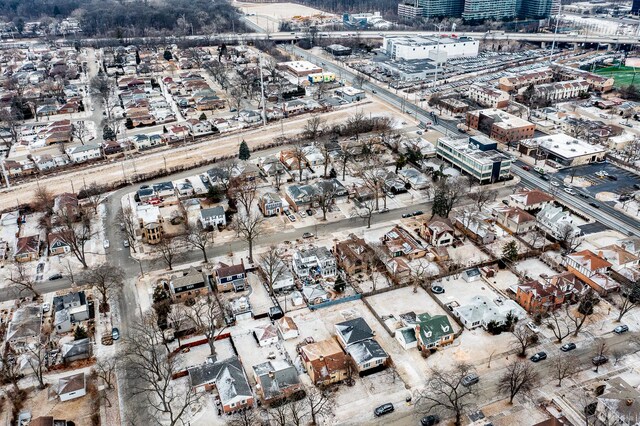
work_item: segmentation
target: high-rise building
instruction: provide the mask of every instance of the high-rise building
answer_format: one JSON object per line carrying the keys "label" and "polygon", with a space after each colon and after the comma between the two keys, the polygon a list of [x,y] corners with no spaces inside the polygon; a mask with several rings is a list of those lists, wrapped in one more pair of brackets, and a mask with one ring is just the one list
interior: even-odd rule
{"label": "high-rise building", "polygon": [[468,21],[481,21],[489,19],[497,20],[515,18],[516,14],[516,0],[465,0],[462,15],[463,20]]}
{"label": "high-rise building", "polygon": [[636,15],[640,13],[640,0],[633,0],[632,4],[631,13]]}
{"label": "high-rise building", "polygon": [[462,15],[464,0],[408,0],[398,4],[398,15],[409,18],[421,17],[458,17]]}
{"label": "high-rise building", "polygon": [[520,7],[518,10],[518,15],[523,18],[542,19],[548,18],[550,16],[552,8],[553,0],[520,0]]}

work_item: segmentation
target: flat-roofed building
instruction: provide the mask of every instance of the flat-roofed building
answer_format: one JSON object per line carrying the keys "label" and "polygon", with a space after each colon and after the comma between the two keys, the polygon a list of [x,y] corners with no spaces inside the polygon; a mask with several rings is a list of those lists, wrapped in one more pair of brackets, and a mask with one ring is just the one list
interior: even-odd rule
{"label": "flat-roofed building", "polygon": [[535,130],[535,124],[516,116],[495,108],[488,109],[467,112],[466,123],[470,128],[478,130],[493,139],[499,142],[506,143],[515,142],[533,137]]}
{"label": "flat-roofed building", "polygon": [[456,37],[418,36],[401,36],[384,36],[382,50],[392,59],[400,60],[433,59],[435,54],[446,54],[446,58],[465,57],[474,57],[478,55],[479,49],[479,41],[471,37],[466,36]]}
{"label": "flat-roofed building", "polygon": [[473,178],[479,181],[480,184],[490,183],[505,179],[510,175],[511,159],[505,155],[496,150],[497,143],[486,137],[479,135],[478,136],[458,138],[443,137],[438,139],[436,146],[436,155],[440,158],[445,160],[456,166]]}
{"label": "flat-roofed building", "polygon": [[558,164],[562,166],[573,166],[591,163],[604,160],[607,150],[604,146],[598,145],[593,145],[563,133],[559,133],[554,135],[547,135],[520,142],[518,150],[527,155],[533,155]]}
{"label": "flat-roofed building", "polygon": [[279,63],[277,66],[279,69],[288,71],[290,73],[298,77],[302,77],[306,76],[310,74],[322,73],[323,69],[320,67],[308,61],[301,60],[303,61],[292,61]]}
{"label": "flat-roofed building", "polygon": [[470,85],[467,93],[468,97],[482,106],[501,109],[508,106],[510,98],[509,94],[503,90],[497,89],[486,84],[477,83]]}

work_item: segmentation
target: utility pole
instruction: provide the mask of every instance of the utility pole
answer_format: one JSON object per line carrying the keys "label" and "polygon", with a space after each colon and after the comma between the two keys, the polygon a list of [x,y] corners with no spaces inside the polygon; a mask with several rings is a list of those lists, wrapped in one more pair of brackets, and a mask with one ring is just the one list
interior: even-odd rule
{"label": "utility pole", "polygon": [[437,38],[436,55],[436,59],[435,63],[436,67],[435,70],[433,88],[435,89],[437,82],[438,71],[439,53],[439,45],[441,29],[443,24],[434,24],[434,25],[438,30]]}
{"label": "utility pole", "polygon": [[259,55],[258,59],[258,63],[260,75],[261,91],[262,112],[262,116],[263,126],[267,127],[266,126],[266,121],[265,102],[264,87],[264,83],[262,65],[262,55]]}
{"label": "utility pole", "polygon": [[558,13],[556,17],[556,23],[554,33],[551,50],[549,58],[549,62],[551,65],[553,55],[554,53],[557,35],[558,27],[561,14],[562,5],[560,4],[559,6]]}

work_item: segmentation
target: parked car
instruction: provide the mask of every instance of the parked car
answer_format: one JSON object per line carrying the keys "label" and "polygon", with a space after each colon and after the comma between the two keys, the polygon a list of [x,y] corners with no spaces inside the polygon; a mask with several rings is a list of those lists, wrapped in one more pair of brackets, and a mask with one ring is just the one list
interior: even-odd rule
{"label": "parked car", "polygon": [[314,235],[312,233],[308,232],[304,232],[302,236],[302,238],[312,238]]}
{"label": "parked car", "polygon": [[292,222],[295,222],[296,221],[296,217],[293,215],[289,214],[288,216],[287,214],[288,219]]}
{"label": "parked car", "polygon": [[432,286],[431,289],[434,294],[441,294],[445,293],[445,289],[443,287],[435,285],[436,286]]}
{"label": "parked car", "polygon": [[413,211],[413,216],[418,216],[423,214],[425,213],[421,210],[419,210],[414,212]]}
{"label": "parked car", "polygon": [[629,329],[630,328],[626,325],[621,325],[616,327],[615,327],[613,331],[617,334],[621,334],[627,332]]}
{"label": "parked car", "polygon": [[402,215],[402,218],[407,218],[412,217],[412,214],[410,213],[406,213]]}
{"label": "parked car", "polygon": [[306,212],[308,216],[313,216],[314,213],[313,210],[309,209],[307,209]]}
{"label": "parked car", "polygon": [[541,351],[533,355],[530,359],[533,362],[538,362],[546,359],[547,357],[547,356],[546,352]]}
{"label": "parked car", "polygon": [[384,208],[380,209],[378,213],[383,214],[381,213],[385,213],[391,211],[387,208]]}
{"label": "parked car", "polygon": [[42,312],[45,313],[50,311],[50,303],[43,303],[42,308]]}
{"label": "parked car", "polygon": [[120,333],[118,328],[117,327],[113,327],[112,330],[112,339],[114,340],[118,340],[120,337]]}
{"label": "parked car", "polygon": [[387,197],[392,199],[396,197],[395,196],[393,193],[389,192],[387,192],[386,195]]}
{"label": "parked car", "polygon": [[130,245],[128,240],[124,240],[123,242],[123,246],[126,248],[128,248]]}
{"label": "parked car", "polygon": [[521,166],[523,170],[528,171],[530,171],[530,167],[526,165],[522,165],[524,166]]}
{"label": "parked car", "polygon": [[576,349],[576,344],[572,342],[571,343],[567,343],[561,346],[560,350],[564,352],[568,352],[572,350]]}
{"label": "parked car", "polygon": [[538,327],[532,322],[528,322],[527,325],[528,328],[535,333],[539,333],[540,331]]}
{"label": "parked car", "polygon": [[440,418],[436,415],[427,415],[421,419],[420,424],[422,426],[432,426],[437,424],[440,422]]}
{"label": "parked car", "polygon": [[58,273],[57,273],[52,275],[48,278],[50,282],[51,281],[62,279],[62,274]]}
{"label": "parked car", "polygon": [[551,178],[547,175],[541,175],[540,178],[541,179],[545,181],[549,181],[550,179]]}
{"label": "parked car", "polygon": [[463,378],[461,381],[461,384],[466,387],[470,386],[474,384],[478,383],[479,379],[478,375],[474,373],[471,373]]}
{"label": "parked car", "polygon": [[574,189],[570,188],[564,188],[564,191],[569,194],[572,195],[576,195],[576,191]]}
{"label": "parked car", "polygon": [[301,218],[305,218],[306,217],[306,213],[304,211],[300,211],[299,214]]}
{"label": "parked car", "polygon": [[109,240],[104,240],[103,245],[103,246],[105,249],[109,248],[110,244]]}
{"label": "parked car", "polygon": [[550,182],[551,185],[555,187],[559,187],[560,185],[561,184],[557,181],[554,180]]}
{"label": "parked car", "polygon": [[386,403],[374,409],[374,415],[377,417],[387,414],[388,414],[394,411],[394,407],[392,403]]}
{"label": "parked car", "polygon": [[608,358],[606,356],[602,355],[598,355],[594,357],[593,356],[592,361],[593,365],[597,366],[602,365],[608,362]]}

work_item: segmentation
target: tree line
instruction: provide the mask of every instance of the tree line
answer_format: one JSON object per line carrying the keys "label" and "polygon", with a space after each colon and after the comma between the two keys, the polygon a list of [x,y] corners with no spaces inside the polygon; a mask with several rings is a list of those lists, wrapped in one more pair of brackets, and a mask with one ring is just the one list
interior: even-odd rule
{"label": "tree line", "polygon": [[213,2],[206,0],[178,0],[155,2],[151,3],[147,0],[124,1],[120,0],[59,0],[52,2],[45,0],[0,0],[0,13],[6,20],[13,21],[20,32],[25,21],[30,20],[48,21],[52,18],[61,19],[72,17],[78,19],[85,36],[141,37],[167,34],[176,35],[184,35],[238,31],[246,31],[237,10],[225,1]]}

